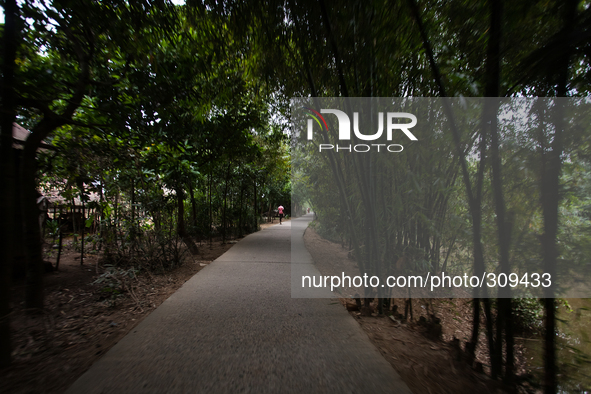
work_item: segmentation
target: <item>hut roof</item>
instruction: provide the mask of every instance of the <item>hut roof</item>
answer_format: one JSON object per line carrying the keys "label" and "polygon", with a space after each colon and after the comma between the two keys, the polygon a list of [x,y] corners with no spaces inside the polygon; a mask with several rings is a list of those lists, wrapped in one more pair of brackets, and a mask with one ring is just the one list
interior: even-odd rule
{"label": "hut roof", "polygon": [[16,123],[13,123],[13,129],[12,131],[14,140],[22,142],[26,141],[26,140],[30,134],[30,132],[26,129]]}
{"label": "hut roof", "polygon": [[[13,123],[13,128],[12,132],[13,136],[13,148],[18,149],[23,149],[25,143],[31,132],[16,123]],[[42,142],[38,151],[56,150],[53,146],[45,142]]]}

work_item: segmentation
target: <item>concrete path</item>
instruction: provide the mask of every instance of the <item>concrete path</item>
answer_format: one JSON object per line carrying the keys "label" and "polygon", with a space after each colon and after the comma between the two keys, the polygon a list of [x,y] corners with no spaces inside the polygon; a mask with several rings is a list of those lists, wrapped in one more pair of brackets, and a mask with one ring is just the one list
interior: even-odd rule
{"label": "concrete path", "polygon": [[[294,240],[300,241],[311,215],[268,228],[245,238],[187,282],[131,332],[119,342],[70,387],[67,393],[358,393],[411,393],[396,372],[382,357],[359,326],[335,299],[292,298],[290,286],[291,234],[294,226]],[[314,269],[306,253],[298,253],[298,264]]]}

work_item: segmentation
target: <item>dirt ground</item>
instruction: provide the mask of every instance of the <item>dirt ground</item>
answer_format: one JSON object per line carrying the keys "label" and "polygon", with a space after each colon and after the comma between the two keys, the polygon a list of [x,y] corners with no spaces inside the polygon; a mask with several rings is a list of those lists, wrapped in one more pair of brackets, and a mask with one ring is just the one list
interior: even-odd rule
{"label": "dirt ground", "polygon": [[[199,244],[200,254],[192,257],[187,254],[184,262],[180,267],[161,275],[141,272],[126,279],[121,293],[117,294],[104,290],[110,279],[104,275],[105,269],[99,262],[99,256],[86,253],[84,264],[80,266],[80,253],[74,250],[71,240],[65,240],[59,270],[45,275],[45,310],[43,314],[33,315],[27,314],[24,308],[25,291],[24,280],[13,284],[11,306],[11,322],[13,350],[13,364],[8,368],[0,371],[0,393],[62,393],[98,359],[195,274],[230,248],[236,241],[207,243]],[[262,229],[278,224],[278,218],[272,222],[261,224]],[[55,263],[55,250],[46,260]],[[104,281],[95,283],[102,275]]]}
{"label": "dirt ground", "polygon": [[[479,346],[476,351],[477,361],[483,364],[483,372],[478,372],[465,362],[464,345],[471,335],[471,299],[412,299],[413,320],[405,321],[401,315],[392,318],[374,313],[369,316],[364,316],[357,310],[355,300],[351,298],[340,298],[341,302],[355,318],[381,353],[398,372],[413,393],[444,393],[463,394],[512,392],[499,382],[491,380],[487,374],[489,361],[486,355],[484,332],[480,335]],[[356,271],[356,263],[348,257],[348,251],[339,244],[331,242],[319,236],[310,226],[304,236],[306,246],[320,272],[325,275],[334,274],[335,267],[347,273]],[[421,316],[426,317],[434,313],[441,321],[442,334],[440,341],[431,337],[432,331],[424,324],[418,323]],[[517,363],[517,375],[525,374],[522,348],[516,346]],[[523,382],[516,390],[522,393],[535,393],[537,390]],[[397,306],[397,311],[404,313],[404,299],[394,299],[392,304]],[[346,288],[344,292],[349,294],[354,291]]]}
{"label": "dirt ground", "polygon": [[[42,315],[28,315],[24,309],[24,282],[15,283],[12,292],[12,306],[11,323],[13,347],[13,364],[8,368],[0,371],[0,393],[62,393],[99,358],[196,273],[231,247],[236,241],[223,244],[217,242],[200,244],[200,254],[192,257],[188,255],[180,267],[161,275],[156,275],[143,272],[126,277],[120,294],[110,292],[107,281],[95,283],[100,274],[104,274],[104,268],[98,263],[98,255],[85,255],[84,264],[80,265],[79,252],[74,251],[70,241],[65,241],[65,249],[60,260],[60,270],[48,273],[45,278],[45,309]],[[48,258],[53,263],[56,258]]]}

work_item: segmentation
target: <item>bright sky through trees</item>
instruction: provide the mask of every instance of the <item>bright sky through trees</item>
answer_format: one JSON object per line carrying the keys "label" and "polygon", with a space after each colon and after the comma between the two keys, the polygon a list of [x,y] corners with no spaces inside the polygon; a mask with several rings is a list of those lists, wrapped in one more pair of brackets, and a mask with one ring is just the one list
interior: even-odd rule
{"label": "bright sky through trees", "polygon": [[[0,24],[4,24],[5,22],[4,13],[4,9],[2,8],[0,8]],[[171,0],[172,3],[178,5],[183,5],[185,4],[185,0]]]}

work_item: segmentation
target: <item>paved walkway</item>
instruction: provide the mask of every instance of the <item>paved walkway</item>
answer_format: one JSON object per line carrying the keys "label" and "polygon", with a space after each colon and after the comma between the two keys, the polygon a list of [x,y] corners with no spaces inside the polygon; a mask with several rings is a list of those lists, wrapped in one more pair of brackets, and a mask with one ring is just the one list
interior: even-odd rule
{"label": "paved walkway", "polygon": [[[67,393],[345,393],[411,393],[394,369],[387,363],[354,320],[335,299],[292,298],[290,289],[291,233],[293,224],[295,241],[300,241],[311,214],[302,218],[271,227],[246,237],[219,258],[193,277],[108,352],[71,386]],[[314,269],[306,252],[297,256],[298,264]]]}

